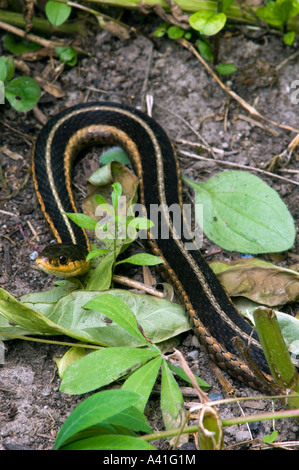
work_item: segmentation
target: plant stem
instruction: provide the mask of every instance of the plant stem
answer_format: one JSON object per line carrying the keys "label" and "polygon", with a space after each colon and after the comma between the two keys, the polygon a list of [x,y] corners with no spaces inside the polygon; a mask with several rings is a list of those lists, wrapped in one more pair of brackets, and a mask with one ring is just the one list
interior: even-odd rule
{"label": "plant stem", "polygon": [[[52,34],[50,33],[79,34],[83,36],[87,36],[87,29],[82,21],[77,21],[65,23],[57,27],[52,26],[49,21],[43,18],[39,18],[35,16],[33,19],[33,29],[40,32]],[[0,20],[2,21],[21,28],[25,28],[25,22],[22,14],[5,10],[0,9]]]}
{"label": "plant stem", "polygon": [[[257,17],[255,13],[256,8],[252,7],[251,8],[245,7],[236,3],[232,3],[225,11],[226,16],[231,20],[252,25],[260,26],[262,22]],[[186,12],[193,13],[202,10],[206,10],[217,11],[217,1],[209,0],[176,0],[177,5]],[[98,3],[101,5],[107,5],[117,7],[132,9],[138,9],[140,4],[140,0],[90,0],[90,3]],[[169,7],[164,0],[144,0],[143,4],[148,6],[161,5],[165,10],[169,10]],[[292,30],[299,34],[299,19],[295,17],[289,20],[287,26],[287,30]],[[274,29],[280,29],[279,27],[271,26]]]}

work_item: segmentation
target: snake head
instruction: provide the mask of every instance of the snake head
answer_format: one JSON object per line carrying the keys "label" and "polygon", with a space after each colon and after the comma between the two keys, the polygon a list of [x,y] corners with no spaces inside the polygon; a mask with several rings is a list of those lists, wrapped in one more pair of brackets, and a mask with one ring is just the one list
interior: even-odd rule
{"label": "snake head", "polygon": [[68,243],[60,243],[47,246],[39,255],[36,260],[38,268],[47,273],[52,274],[58,277],[66,278],[71,277],[81,276],[86,273],[90,267],[90,263],[85,260],[88,253],[87,249],[80,245],[76,245]]}

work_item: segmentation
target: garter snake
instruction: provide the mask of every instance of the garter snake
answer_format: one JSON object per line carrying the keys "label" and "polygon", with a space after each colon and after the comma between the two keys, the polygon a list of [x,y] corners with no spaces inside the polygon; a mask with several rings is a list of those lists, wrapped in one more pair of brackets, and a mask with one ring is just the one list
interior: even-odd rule
{"label": "garter snake", "polygon": [[[140,200],[148,212],[153,204],[169,207],[176,203],[182,206],[182,186],[178,161],[173,146],[165,132],[157,122],[142,112],[126,105],[107,102],[82,104],[65,110],[49,120],[38,136],[33,154],[33,175],[36,194],[43,213],[58,243],[50,248],[50,253],[46,254],[55,272],[61,271],[64,276],[70,275],[70,271],[79,269],[89,249],[89,242],[85,231],[73,223],[64,213],[76,211],[71,185],[71,172],[72,166],[80,150],[93,144],[120,145],[128,154],[139,180]],[[233,305],[220,283],[198,250],[186,250],[183,238],[175,237],[172,217],[165,210],[162,214],[161,224],[166,224],[169,229],[170,236],[167,240],[162,237],[148,238],[152,252],[164,260],[162,267],[165,278],[173,284],[185,306],[193,329],[200,342],[209,355],[220,367],[247,384],[262,391],[267,389],[265,383],[237,353],[233,339],[239,336],[246,346],[250,345],[250,356],[260,370],[271,380],[267,364],[255,330],[246,322]],[[78,261],[71,252],[73,245],[81,246]],[[56,254],[55,249],[66,242],[67,252]],[[45,261],[43,251],[38,259],[38,264]]]}

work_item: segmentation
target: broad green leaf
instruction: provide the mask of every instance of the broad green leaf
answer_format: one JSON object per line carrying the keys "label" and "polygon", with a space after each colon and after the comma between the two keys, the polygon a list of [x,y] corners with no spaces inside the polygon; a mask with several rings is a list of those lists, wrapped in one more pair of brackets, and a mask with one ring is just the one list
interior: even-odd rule
{"label": "broad green leaf", "polygon": [[106,420],[137,403],[140,397],[136,393],[122,390],[109,390],[96,393],[86,399],[76,407],[64,423],[58,434],[54,445],[54,449],[59,449],[66,441],[79,432],[102,421]]}
{"label": "broad green leaf", "polygon": [[[84,309],[84,305],[90,300],[107,293],[95,291],[82,291],[68,292],[67,287],[60,286],[45,292],[24,296],[23,303],[19,302],[4,290],[0,290],[0,314],[9,321],[31,332],[42,334],[46,333],[54,335],[63,334],[74,338],[84,343],[88,342],[99,345],[120,346],[139,346],[140,342],[115,323],[107,325],[106,317],[98,312]],[[142,327],[147,337],[154,343],[160,343],[190,329],[189,321],[183,307],[165,299],[160,299],[147,295],[138,294],[120,289],[110,289],[109,294],[116,295],[126,303],[134,313],[138,322]]]}
{"label": "broad green leaf", "polygon": [[145,349],[116,347],[114,348],[106,348],[90,353],[69,366],[66,370],[64,374],[60,389],[63,393],[76,394],[86,393],[99,388],[112,382],[126,374],[131,368],[146,362],[150,359],[157,356],[156,352]]}
{"label": "broad green leaf", "polygon": [[208,36],[217,34],[224,26],[226,22],[226,15],[223,13],[219,13],[209,10],[204,10],[195,13],[189,17],[189,22],[192,28],[200,32],[200,33]]}
{"label": "broad green leaf", "polygon": [[117,262],[116,265],[118,265],[124,263],[129,263],[141,266],[145,265],[150,266],[152,266],[165,263],[164,262],[164,260],[157,256],[145,253],[141,253],[139,254],[133,255],[128,258],[125,259]]}
{"label": "broad green leaf", "polygon": [[[118,436],[113,435],[109,436],[107,435],[101,436],[93,437],[75,442],[62,447],[62,450],[107,450],[111,451],[120,450],[156,450],[156,448],[147,442],[143,440],[139,439],[135,437],[118,435]],[[108,459],[108,457],[104,457],[104,460]]]}
{"label": "broad green leaf", "polygon": [[137,322],[133,312],[126,303],[116,296],[111,294],[107,293],[93,299],[88,302],[84,305],[84,308],[97,311],[101,313],[109,318],[120,326],[131,335],[143,344],[148,345],[147,341],[141,333],[138,328]]}
{"label": "broad green leaf", "polygon": [[43,334],[67,334],[67,330],[49,319],[38,311],[33,309],[18,301],[11,295],[3,289],[0,289],[0,314],[9,321],[25,329]]}
{"label": "broad green leaf", "polygon": [[162,368],[161,397],[161,407],[163,418],[164,424],[166,429],[171,429],[176,428],[181,426],[185,418],[184,400],[181,391],[168,366],[166,361],[163,359]]}
{"label": "broad green leaf", "polygon": [[287,208],[278,193],[256,176],[247,172],[235,171],[221,172],[204,183],[195,183],[185,178],[183,179],[196,190],[195,203],[203,205],[203,231],[208,238],[223,248],[228,250],[254,254],[270,252],[279,252],[287,250],[293,245],[295,237],[294,221]]}
{"label": "broad green leaf", "polygon": [[141,396],[141,400],[135,405],[138,410],[143,411],[147,402],[153,387],[157,379],[158,374],[162,361],[162,357],[160,356],[154,359],[153,359],[132,373],[122,386],[122,389],[127,390],[133,391]]}
{"label": "broad green leaf", "polygon": [[70,15],[72,8],[66,4],[52,0],[51,0],[46,3],[45,10],[47,17],[51,23],[55,26],[58,26],[62,24],[67,20]]}
{"label": "broad green leaf", "polygon": [[[146,419],[144,415],[140,410],[140,400],[134,404],[134,406],[129,407],[116,414],[113,415],[102,421],[108,423],[114,426],[121,426],[137,432],[148,432],[146,433],[153,432],[151,428],[148,424]],[[153,360],[149,362],[156,361]]]}
{"label": "broad green leaf", "polygon": [[6,84],[5,89],[5,95],[11,106],[15,109],[20,112],[26,112],[32,109],[36,105],[39,100],[41,92],[39,87],[37,83],[33,78],[29,77],[17,77],[12,80]]}

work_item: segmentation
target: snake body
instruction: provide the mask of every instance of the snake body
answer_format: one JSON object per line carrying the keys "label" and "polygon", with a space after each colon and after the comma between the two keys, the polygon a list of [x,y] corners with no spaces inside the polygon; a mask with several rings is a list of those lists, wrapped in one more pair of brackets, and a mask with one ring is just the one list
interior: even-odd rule
{"label": "snake body", "polygon": [[[174,204],[182,206],[182,187],[179,164],[172,144],[162,127],[154,120],[139,110],[122,104],[105,102],[83,104],[67,109],[50,119],[38,136],[33,156],[33,175],[36,193],[43,213],[58,243],[81,246],[82,259],[89,249],[89,242],[85,231],[73,223],[64,213],[76,211],[71,185],[71,174],[72,166],[78,154],[84,147],[96,144],[106,144],[120,145],[128,154],[139,180],[140,200],[149,214],[152,206],[169,207]],[[209,355],[220,367],[247,384],[262,391],[267,389],[266,382],[248,366],[245,360],[240,358],[234,344],[234,338],[239,337],[247,347],[250,343],[250,356],[259,369],[271,380],[267,363],[255,330],[243,318],[233,305],[216,276],[205,261],[199,250],[187,250],[184,235],[179,238],[175,236],[177,229],[174,225],[171,214],[162,209],[161,223],[168,227],[170,236],[166,239],[162,237],[150,237],[149,241],[152,252],[164,260],[162,267],[165,278],[173,284],[186,308],[194,331],[200,342]],[[58,257],[57,270],[61,261],[61,269],[67,265],[64,255]],[[183,215],[180,221],[183,227]]]}

